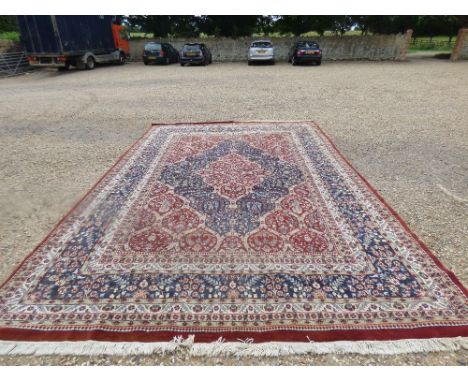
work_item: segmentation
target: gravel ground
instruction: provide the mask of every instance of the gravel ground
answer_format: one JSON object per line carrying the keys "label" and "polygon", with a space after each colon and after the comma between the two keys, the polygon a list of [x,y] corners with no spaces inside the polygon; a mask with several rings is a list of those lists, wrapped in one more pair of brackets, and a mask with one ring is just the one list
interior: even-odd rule
{"label": "gravel ground", "polygon": [[[0,155],[0,279],[4,279],[115,160],[153,122],[225,120],[295,120],[312,119],[318,121],[342,151],[442,261],[464,284],[468,286],[468,62],[452,62],[432,59],[414,60],[407,62],[369,62],[325,63],[320,67],[295,67],[285,64],[270,66],[248,66],[244,64],[214,64],[207,67],[153,66],[145,67],[139,63],[98,68],[93,71],[71,71],[66,73],[46,70],[23,76],[0,80],[0,136],[2,144]],[[396,356],[320,355],[256,359],[212,359],[190,358],[183,352],[172,356],[86,357],[0,357],[0,364],[254,364],[376,365],[467,365],[468,350],[450,353],[415,354]]]}

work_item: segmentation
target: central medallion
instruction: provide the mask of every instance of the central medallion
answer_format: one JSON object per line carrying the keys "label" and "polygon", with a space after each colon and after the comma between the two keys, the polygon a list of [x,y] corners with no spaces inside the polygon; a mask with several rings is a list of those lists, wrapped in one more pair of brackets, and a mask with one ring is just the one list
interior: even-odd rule
{"label": "central medallion", "polygon": [[242,141],[230,140],[224,140],[212,148],[173,164],[168,165],[162,170],[159,180],[172,187],[175,193],[189,200],[192,208],[206,216],[205,226],[222,235],[236,233],[244,235],[260,226],[260,217],[275,208],[275,202],[280,198],[289,194],[291,188],[303,180],[303,175],[300,169],[295,165],[282,160]]}
{"label": "central medallion", "polygon": [[249,160],[238,154],[229,154],[211,163],[205,168],[198,172],[210,186],[211,184],[217,193],[228,198],[233,202],[245,195],[252,190],[252,187],[260,183],[269,173],[258,164]]}

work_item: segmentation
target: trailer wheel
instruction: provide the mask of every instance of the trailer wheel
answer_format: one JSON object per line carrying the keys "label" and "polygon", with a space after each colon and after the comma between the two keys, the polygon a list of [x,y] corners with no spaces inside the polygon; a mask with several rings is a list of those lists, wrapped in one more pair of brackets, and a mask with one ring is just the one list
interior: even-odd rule
{"label": "trailer wheel", "polygon": [[86,61],[85,68],[87,70],[93,70],[95,67],[95,61],[93,57],[91,56],[89,56]]}

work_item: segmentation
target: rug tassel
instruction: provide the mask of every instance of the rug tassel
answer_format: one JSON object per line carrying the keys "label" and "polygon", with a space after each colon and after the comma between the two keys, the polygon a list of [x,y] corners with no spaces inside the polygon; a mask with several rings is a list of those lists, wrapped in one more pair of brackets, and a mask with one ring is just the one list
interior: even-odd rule
{"label": "rug tassel", "polygon": [[445,351],[456,351],[462,349],[468,350],[468,337],[400,340],[390,341],[348,341],[326,342],[277,342],[254,343],[251,338],[241,339],[236,342],[227,342],[221,336],[217,341],[210,343],[195,343],[195,336],[191,335],[184,339],[181,335],[168,342],[143,343],[139,342],[104,342],[96,341],[74,342],[22,342],[0,341],[0,355],[118,355],[161,354],[172,353],[185,349],[191,356],[231,356],[238,357],[251,356],[262,357],[311,354],[348,354],[346,353],[393,355],[397,354]]}

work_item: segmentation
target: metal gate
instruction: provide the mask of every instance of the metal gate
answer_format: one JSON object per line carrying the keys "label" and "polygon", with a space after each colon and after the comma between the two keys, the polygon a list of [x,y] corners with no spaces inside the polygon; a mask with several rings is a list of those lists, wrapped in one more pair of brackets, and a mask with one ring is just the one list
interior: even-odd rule
{"label": "metal gate", "polygon": [[23,52],[11,52],[7,53],[0,53],[0,77],[7,77],[25,73],[34,70],[34,68],[30,66],[25,53]]}

